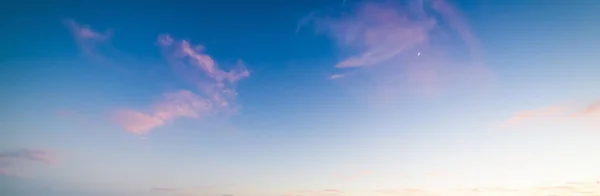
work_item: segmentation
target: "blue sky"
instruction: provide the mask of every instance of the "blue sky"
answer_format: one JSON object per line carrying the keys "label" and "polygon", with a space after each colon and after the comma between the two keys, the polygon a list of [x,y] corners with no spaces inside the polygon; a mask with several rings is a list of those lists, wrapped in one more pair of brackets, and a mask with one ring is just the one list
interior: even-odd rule
{"label": "blue sky", "polygon": [[0,192],[16,195],[246,195],[331,196],[360,195],[502,195],[578,193],[591,195],[600,191],[599,149],[600,113],[600,46],[599,1],[492,0],[467,2],[446,0],[332,1],[214,1],[143,3],[112,2],[40,2],[36,4],[10,3],[2,11],[3,36],[5,40],[0,58],[1,93],[0,130]]}

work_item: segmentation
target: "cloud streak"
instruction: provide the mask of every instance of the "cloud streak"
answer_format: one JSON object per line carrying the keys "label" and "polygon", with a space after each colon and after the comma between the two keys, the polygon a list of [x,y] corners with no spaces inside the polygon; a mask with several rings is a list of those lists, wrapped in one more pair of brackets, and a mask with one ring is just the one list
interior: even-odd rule
{"label": "cloud streak", "polygon": [[21,149],[17,150],[7,151],[0,153],[0,161],[9,161],[7,162],[16,161],[20,161],[24,160],[44,163],[45,164],[52,164],[57,162],[57,158],[55,154],[51,152],[45,150],[33,149]]}
{"label": "cloud streak", "polygon": [[570,195],[593,196],[597,196],[600,191],[600,181],[594,182],[570,182],[561,184],[533,187],[485,187],[465,189],[434,190],[411,188],[413,189],[383,190],[375,191],[380,195],[412,196],[520,196],[543,195]]}
{"label": "cloud streak", "polygon": [[320,190],[299,190],[292,194],[285,194],[281,196],[339,196],[343,195],[344,192],[338,189],[324,189]]}
{"label": "cloud streak", "polygon": [[195,88],[201,95],[206,97],[212,101],[217,107],[228,108],[234,107],[232,103],[237,95],[235,87],[235,83],[242,79],[250,76],[250,72],[246,69],[243,61],[239,60],[232,70],[226,71],[220,68],[220,65],[210,56],[204,53],[204,46],[200,45],[195,46],[191,45],[189,41],[185,40],[175,40],[169,35],[165,34],[158,37],[158,42],[164,54],[173,68],[176,74],[183,78]]}
{"label": "cloud streak", "polygon": [[199,118],[205,115],[208,115],[212,108],[212,103],[208,100],[200,97],[190,91],[182,90],[183,91],[165,93],[160,101],[156,102],[152,107],[149,112],[141,112],[128,109],[117,110],[113,116],[113,120],[120,125],[126,130],[139,135],[144,134],[154,128],[165,124],[173,120],[181,117],[194,118]]}
{"label": "cloud streak", "polygon": [[215,187],[213,186],[196,186],[194,187],[156,187],[152,188],[152,191],[160,193],[170,194],[177,195],[194,195],[215,189]]}
{"label": "cloud streak", "polygon": [[[376,3],[372,2],[363,2],[356,5],[349,14],[335,14],[319,17],[313,13],[309,16],[317,31],[330,37],[335,41],[344,57],[334,67],[344,72],[333,74],[330,79],[350,78],[354,73],[344,71],[351,68],[356,69],[361,72],[371,74],[375,79],[382,80],[375,85],[382,86],[392,82],[395,87],[399,87],[408,84],[416,89],[425,89],[423,93],[440,91],[448,87],[447,83],[473,82],[470,79],[490,79],[493,75],[490,70],[484,66],[480,43],[459,11],[444,0],[423,1],[419,0],[414,0],[405,5],[390,1]],[[463,44],[448,46],[447,41],[454,38],[450,34],[455,35]],[[456,54],[456,51],[461,51],[465,47],[467,54]],[[307,17],[301,21],[302,25],[307,24]],[[466,58],[459,58],[454,56],[466,56]],[[424,10],[433,10],[428,13]]]}
{"label": "cloud streak", "polygon": [[569,106],[571,107],[555,105],[539,109],[521,111],[516,113],[501,123],[501,127],[504,128],[513,127],[519,125],[531,123],[532,121],[539,120],[545,122],[546,124],[559,123],[572,123],[584,125],[584,127],[593,129],[594,130],[600,130],[600,107],[600,102],[597,101],[582,107],[584,109],[578,109],[577,107]]}
{"label": "cloud streak", "polygon": [[108,66],[118,70],[123,70],[123,68],[117,65],[115,61],[118,53],[119,58],[123,56],[120,51],[116,50],[110,43],[110,40],[114,34],[112,29],[107,30],[103,33],[95,30],[89,25],[83,25],[78,23],[74,20],[70,19],[65,19],[63,22],[71,32],[78,46],[85,56],[104,66]]}
{"label": "cloud streak", "polygon": [[205,116],[222,114],[226,115],[235,114],[239,108],[235,103],[237,93],[235,84],[240,80],[249,76],[250,74],[242,61],[238,61],[234,68],[228,71],[224,71],[216,61],[210,56],[204,53],[204,47],[200,45],[194,46],[187,40],[177,40],[167,34],[158,36],[157,42],[176,75],[192,86],[191,90],[182,90],[164,93],[161,99],[154,103],[150,108],[143,111],[139,111],[128,109],[121,109],[114,112],[113,116],[113,120],[127,131],[140,135],[148,133],[152,129],[166,124],[178,118],[193,118],[198,119]]}
{"label": "cloud streak", "polygon": [[20,170],[13,166],[22,165],[29,162],[32,163],[41,163],[45,165],[50,165],[58,163],[58,158],[56,154],[52,152],[44,150],[36,149],[17,149],[8,151],[0,152],[0,175],[19,177],[23,177],[25,174]]}
{"label": "cloud streak", "polygon": [[102,31],[92,28],[91,26],[78,23],[74,20],[70,19],[65,19],[63,22],[70,31],[83,56],[90,60],[95,64],[108,68],[121,74],[125,73],[129,75],[125,77],[134,77],[144,73],[142,71],[131,69],[131,65],[143,65],[148,68],[153,67],[155,63],[151,62],[142,61],[135,57],[135,56],[121,50],[113,45],[111,41],[114,35],[113,30],[109,29]]}
{"label": "cloud streak", "polygon": [[523,111],[517,113],[511,117],[502,124],[503,127],[506,127],[518,124],[529,120],[553,116],[562,113],[565,109],[565,108],[561,106],[552,106],[544,108],[535,110],[531,110]]}
{"label": "cloud streak", "polygon": [[[241,80],[250,76],[250,72],[246,69],[244,62],[240,60],[235,64],[231,70],[226,71],[221,68],[221,64],[217,63],[212,57],[204,52],[204,45],[193,45],[187,40],[178,40],[167,34],[158,35],[156,43],[159,47],[175,75],[189,84],[191,88],[164,92],[161,97],[149,107],[141,110],[137,110],[125,108],[118,109],[111,113],[111,119],[125,130],[139,135],[148,133],[152,129],[166,124],[183,117],[197,119],[209,115],[229,115],[237,113],[239,106],[234,102],[237,96],[236,83]],[[79,24],[73,20],[68,19],[63,22],[70,29],[78,45],[85,54],[103,64],[114,65],[126,64],[135,57],[119,58],[129,55],[124,55],[108,43],[112,35],[112,30],[102,33],[96,31],[89,26]],[[107,45],[101,49],[109,49],[99,51],[99,45]]]}
{"label": "cloud streak", "polygon": [[581,111],[574,114],[576,116],[588,116],[600,113],[600,101],[598,101],[594,103],[589,105],[584,109]]}

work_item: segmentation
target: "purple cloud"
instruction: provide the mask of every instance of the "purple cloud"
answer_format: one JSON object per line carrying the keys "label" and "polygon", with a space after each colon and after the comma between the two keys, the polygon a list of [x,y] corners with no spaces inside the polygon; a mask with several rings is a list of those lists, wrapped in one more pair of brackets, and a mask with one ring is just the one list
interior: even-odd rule
{"label": "purple cloud", "polygon": [[58,158],[56,154],[52,152],[44,150],[36,149],[19,149],[1,152],[0,153],[0,175],[20,177],[25,176],[24,171],[18,170],[12,166],[21,165],[27,162],[40,163],[47,165],[54,164],[58,162]]}
{"label": "purple cloud", "polygon": [[[244,62],[240,60],[228,71],[223,70],[220,64],[209,55],[204,52],[204,45],[193,45],[187,40],[177,40],[169,35],[165,34],[157,37],[157,43],[177,76],[190,84],[193,88],[166,92],[155,102],[149,107],[140,111],[126,108],[115,110],[112,114],[113,121],[129,132],[137,134],[144,134],[156,127],[164,125],[178,118],[184,117],[191,118],[200,118],[204,116],[216,114],[226,115],[235,114],[239,108],[235,103],[235,98],[237,97],[236,84],[239,80],[249,77],[250,73],[245,67]],[[82,51],[94,60],[107,65],[119,65],[131,63],[139,63],[136,59],[124,54],[113,47],[108,43],[113,34],[111,30],[101,33],[86,25],[79,24],[73,20],[65,20],[65,24],[69,28]],[[98,51],[98,46],[102,44],[108,46],[102,48],[110,51]]]}
{"label": "purple cloud", "polygon": [[237,96],[235,83],[240,80],[249,76],[249,72],[245,67],[243,61],[238,61],[234,69],[225,72],[216,61],[210,56],[203,52],[204,47],[200,45],[196,46],[192,46],[187,40],[176,40],[168,35],[160,35],[157,41],[169,63],[173,68],[175,74],[183,79],[192,86],[192,90],[183,90],[164,93],[161,99],[154,103],[150,108],[145,111],[137,111],[129,109],[125,109],[117,110],[113,115],[114,121],[126,130],[136,134],[144,134],[154,128],[165,124],[181,117],[194,118],[200,118],[204,116],[216,114],[229,114],[236,113],[239,107],[234,103]]}
{"label": "purple cloud", "polygon": [[223,70],[217,62],[210,56],[204,53],[204,47],[201,45],[193,46],[186,40],[175,40],[169,35],[162,35],[158,37],[158,42],[162,49],[164,54],[176,73],[194,87],[200,95],[207,98],[217,107],[224,109],[235,109],[234,101],[237,95],[235,84],[242,79],[250,76],[250,72],[246,69],[243,61],[238,61],[234,68],[228,71]]}
{"label": "purple cloud", "polygon": [[212,104],[209,100],[202,98],[190,91],[182,90],[183,91],[165,93],[161,100],[157,101],[148,112],[141,112],[127,109],[117,110],[113,116],[113,120],[120,125],[126,130],[136,134],[143,134],[156,127],[160,126],[177,118],[183,117],[194,118],[199,118],[209,113],[212,108]]}
{"label": "purple cloud", "polygon": [[104,58],[96,52],[96,47],[101,44],[108,42],[112,36],[112,30],[108,30],[104,33],[97,32],[88,25],[82,25],[71,19],[65,19],[64,22],[71,32],[76,42],[81,50],[87,55],[94,58]]}
{"label": "purple cloud", "polygon": [[20,161],[25,160],[44,163],[47,164],[52,164],[57,162],[57,158],[55,154],[51,152],[45,150],[33,149],[18,149],[20,150],[16,150],[1,152],[0,155],[0,161]]}
{"label": "purple cloud", "polygon": [[[358,72],[371,74],[377,89],[392,84],[390,88],[383,88],[385,92],[377,92],[387,96],[400,86],[408,86],[422,95],[434,95],[438,94],[454,85],[465,83],[477,83],[472,80],[486,80],[493,77],[491,71],[484,65],[480,43],[459,11],[444,0],[423,1],[415,0],[403,5],[393,1],[381,2],[362,2],[356,5],[350,12],[336,15],[320,16],[313,13],[301,21],[301,25],[307,24],[311,21],[318,33],[327,35],[335,41],[343,57],[334,67],[344,71],[332,75],[329,79],[337,79],[350,78]],[[466,47],[466,58],[456,58],[454,53]],[[463,44],[447,45],[449,39],[459,39]]]}
{"label": "purple cloud", "polygon": [[541,109],[525,110],[517,112],[506,120],[501,123],[500,127],[506,128],[506,127],[529,123],[535,120],[538,120],[544,124],[548,124],[557,125],[557,123],[564,123],[574,125],[582,125],[583,129],[595,131],[600,130],[600,101],[585,105],[582,110],[577,108],[579,107],[558,105],[550,106]]}

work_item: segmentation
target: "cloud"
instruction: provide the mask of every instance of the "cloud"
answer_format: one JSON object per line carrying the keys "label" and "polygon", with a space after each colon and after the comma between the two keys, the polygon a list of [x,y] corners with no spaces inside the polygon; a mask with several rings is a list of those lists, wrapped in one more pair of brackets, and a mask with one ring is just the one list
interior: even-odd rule
{"label": "cloud", "polygon": [[204,96],[211,100],[218,107],[229,108],[233,106],[232,102],[237,95],[235,87],[235,83],[242,79],[250,76],[250,72],[246,69],[243,61],[239,60],[233,69],[226,71],[220,68],[220,65],[210,56],[204,53],[204,46],[201,45],[193,46],[186,40],[175,40],[169,35],[159,35],[158,42],[169,62],[177,74],[184,79],[200,92]]}
{"label": "cloud", "polygon": [[58,162],[58,158],[56,154],[49,151],[37,149],[19,149],[1,152],[0,153],[0,175],[19,177],[25,176],[25,172],[20,170],[14,167],[19,166],[29,162],[37,163],[41,163],[46,165],[50,165],[54,164]]}
{"label": "cloud", "polygon": [[183,117],[194,118],[199,118],[207,114],[211,111],[212,105],[210,101],[199,96],[190,91],[184,90],[181,91],[164,93],[162,99],[155,103],[148,113],[141,112],[127,109],[117,110],[113,115],[113,120],[120,125],[126,130],[136,134],[144,134],[154,128],[165,124],[177,118]]}
{"label": "cloud", "polygon": [[111,44],[111,39],[113,36],[113,30],[109,29],[102,32],[97,31],[90,26],[77,23],[74,19],[65,19],[63,22],[70,31],[75,41],[85,57],[87,57],[95,63],[112,69],[121,72],[130,72],[131,70],[126,69],[126,65],[139,64],[145,64],[145,62],[141,62],[130,55],[118,49]]}
{"label": "cloud", "polygon": [[427,32],[435,25],[433,20],[417,21],[411,20],[402,12],[395,8],[381,4],[367,3],[358,8],[355,15],[336,20],[330,20],[322,21],[321,24],[341,46],[347,46],[357,48],[360,52],[345,59],[337,63],[336,67],[341,68],[353,67],[372,66],[394,57],[400,53],[416,46],[426,41],[428,38]]}
{"label": "cloud", "polygon": [[600,101],[596,101],[598,102],[589,105],[584,109],[581,111],[574,114],[576,116],[588,116],[600,113]]}
{"label": "cloud", "polygon": [[111,38],[112,34],[112,30],[108,30],[107,32],[103,33],[98,32],[92,29],[90,26],[86,25],[81,25],[79,24],[75,21],[71,19],[67,19],[63,21],[65,24],[71,31],[73,35],[78,42],[78,43],[83,45],[84,46],[89,46],[85,44],[89,44],[95,42],[103,42],[107,41]]}
{"label": "cloud", "polygon": [[[163,93],[162,98],[154,103],[150,107],[140,111],[126,108],[115,110],[111,115],[112,120],[126,130],[136,134],[144,134],[152,129],[166,124],[180,117],[197,118],[213,114],[226,115],[236,114],[240,107],[234,102],[237,96],[236,83],[250,75],[243,61],[239,60],[232,69],[226,71],[210,56],[204,53],[204,47],[200,45],[195,46],[186,40],[176,40],[168,34],[158,36],[157,43],[177,76],[191,85],[191,89],[172,91]],[[108,43],[112,35],[112,31],[101,33],[86,25],[81,25],[71,19],[63,21],[71,31],[81,50],[87,55],[103,64],[112,65],[132,63],[135,58],[131,58],[113,47]],[[98,45],[106,46],[99,51]]]}
{"label": "cloud", "polygon": [[539,109],[521,111],[516,113],[501,123],[500,127],[505,128],[522,124],[527,124],[537,120],[542,121],[547,124],[567,123],[573,125],[583,125],[584,129],[600,130],[600,102],[594,102],[596,103],[589,104],[581,109],[577,109],[577,107],[571,106],[554,105]]}
{"label": "cloud", "polygon": [[51,152],[45,150],[33,149],[18,149],[20,150],[16,150],[1,152],[0,155],[0,161],[21,161],[25,160],[29,161],[40,162],[46,164],[52,164],[57,162],[57,158],[55,154]]}
{"label": "cloud", "polygon": [[343,195],[343,191],[342,191],[338,189],[323,189],[321,190],[300,190],[295,192],[295,193],[289,194],[285,194],[283,195],[290,196],[339,196]]}
{"label": "cloud", "polygon": [[337,189],[325,189],[322,191],[326,192],[331,193],[341,193],[341,191]]}
{"label": "cloud", "polygon": [[552,106],[544,108],[533,110],[528,110],[519,112],[515,114],[507,120],[501,124],[504,127],[509,126],[524,122],[529,120],[553,116],[561,113],[565,111],[565,108],[562,106]]}
{"label": "cloud", "polygon": [[542,195],[569,195],[592,196],[597,196],[600,191],[600,182],[570,182],[561,184],[533,187],[488,187],[468,188],[454,189],[438,190],[418,189],[414,188],[410,189],[388,190],[379,190],[375,192],[384,195],[411,196],[519,196]]}
{"label": "cloud", "polygon": [[114,113],[113,118],[114,121],[126,130],[139,135],[143,134],[156,127],[165,124],[164,120],[157,117],[153,116],[153,114],[148,114],[132,110],[125,109],[121,110],[118,110]]}
{"label": "cloud", "polygon": [[237,93],[235,84],[240,80],[249,76],[250,74],[242,61],[238,61],[234,68],[228,71],[224,71],[216,61],[210,56],[204,53],[204,46],[199,45],[193,46],[186,40],[177,40],[166,34],[158,36],[157,42],[176,74],[187,82],[192,86],[192,90],[183,90],[163,94],[163,98],[157,102],[146,112],[141,112],[127,109],[117,110],[113,116],[114,121],[126,130],[136,134],[144,134],[154,128],[165,124],[180,117],[195,118],[216,114],[235,114],[239,107],[234,103],[237,96]]}
{"label": "cloud", "polygon": [[162,188],[159,187],[151,189],[154,191],[163,192],[173,192],[179,190],[175,188]]}
{"label": "cloud", "polygon": [[[213,186],[196,186],[194,187],[181,187],[177,188],[173,187],[158,187],[152,188],[152,191],[165,193],[167,194],[186,195],[195,195],[201,192],[207,191],[216,188]],[[222,196],[226,195],[227,194],[223,194]]]}
{"label": "cloud", "polygon": [[243,61],[239,60],[232,69],[228,71],[224,71],[216,61],[210,56],[204,53],[204,46],[201,45],[193,46],[186,40],[175,40],[169,35],[159,35],[158,42],[166,57],[173,68],[176,74],[185,80],[196,89],[199,93],[212,101],[216,107],[231,109],[235,107],[233,103],[237,95],[235,84],[240,80],[250,76],[250,72],[246,69]]}
{"label": "cloud", "polygon": [[403,189],[399,190],[380,190],[376,191],[377,193],[385,195],[389,195],[406,196],[424,196],[435,195],[433,194],[428,192],[420,189]]}
{"label": "cloud", "polygon": [[98,53],[97,48],[98,45],[108,42],[112,36],[112,30],[108,30],[104,33],[97,32],[88,25],[84,25],[78,24],[75,20],[69,19],[63,20],[63,22],[71,32],[76,42],[81,50],[87,55],[93,58],[98,59],[104,59],[104,57]]}
{"label": "cloud", "polygon": [[[492,72],[483,64],[482,48],[480,43],[459,11],[444,0],[423,1],[419,0],[414,0],[405,5],[392,1],[382,2],[360,2],[351,11],[340,14],[321,14],[327,16],[320,16],[314,12],[300,22],[300,25],[305,25],[311,21],[318,33],[327,35],[336,42],[341,54],[345,56],[334,67],[343,72],[334,74],[329,79],[352,78],[348,76],[355,75],[354,70],[348,75],[345,71],[352,68],[359,72],[371,75],[377,86],[384,86],[392,82],[392,88],[398,88],[407,84],[417,92],[425,95],[430,94],[437,94],[445,88],[449,88],[448,84],[476,83],[480,80],[486,80],[493,77]],[[449,39],[459,39],[461,44],[447,45]]]}

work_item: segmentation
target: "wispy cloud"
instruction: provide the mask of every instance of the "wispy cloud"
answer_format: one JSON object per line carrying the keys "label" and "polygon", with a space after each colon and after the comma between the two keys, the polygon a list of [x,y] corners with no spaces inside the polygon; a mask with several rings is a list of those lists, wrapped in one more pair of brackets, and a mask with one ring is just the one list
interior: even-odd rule
{"label": "wispy cloud", "polygon": [[396,8],[397,4],[392,6],[372,3],[367,3],[359,7],[354,15],[336,20],[323,20],[319,25],[327,31],[342,46],[347,46],[356,48],[360,51],[357,55],[353,55],[339,62],[336,67],[340,68],[370,66],[376,65],[397,55],[426,41],[428,37],[427,32],[435,25],[435,21],[431,20],[418,21],[409,19],[407,15]]}
{"label": "wispy cloud", "polygon": [[152,191],[157,192],[176,195],[196,195],[200,193],[212,190],[216,187],[214,186],[195,186],[193,187],[158,187],[152,188]]}
{"label": "wispy cloud", "polygon": [[169,35],[164,34],[158,37],[158,42],[167,58],[177,74],[189,82],[201,95],[206,97],[212,101],[217,107],[228,108],[234,107],[232,103],[237,95],[235,87],[235,83],[242,79],[250,76],[250,72],[246,69],[243,61],[239,60],[232,70],[224,71],[216,61],[210,56],[204,53],[204,46],[200,45],[195,46],[191,45],[189,41],[185,40],[175,40]]}
{"label": "wispy cloud", "polygon": [[190,91],[184,90],[176,92],[164,93],[162,99],[155,103],[151,109],[147,112],[141,112],[127,109],[117,110],[113,116],[113,120],[123,127],[126,130],[136,134],[143,134],[154,128],[165,124],[179,117],[198,118],[208,114],[212,108],[212,102],[197,95]]}
{"label": "wispy cloud", "polygon": [[91,26],[78,23],[72,19],[65,19],[63,22],[71,32],[75,41],[85,57],[89,58],[93,63],[108,67],[114,70],[122,72],[125,71],[129,72],[125,65],[138,64],[143,64],[139,60],[113,46],[111,42],[114,33],[112,29],[107,29],[102,32],[92,28]]}
{"label": "wispy cloud", "polygon": [[575,113],[574,115],[577,116],[587,116],[596,114],[600,113],[600,101],[596,101],[598,102],[589,105],[584,109],[580,111]]}
{"label": "wispy cloud", "polygon": [[490,187],[468,188],[457,189],[435,190],[412,188],[413,189],[383,190],[379,190],[375,192],[384,195],[411,196],[497,196],[519,196],[542,195],[570,195],[593,196],[597,196],[600,191],[600,182],[596,181],[597,182],[572,182],[561,184],[543,186],[533,187]]}
{"label": "wispy cloud", "polygon": [[165,124],[179,117],[198,118],[208,115],[215,114],[223,114],[228,115],[237,112],[238,106],[234,103],[237,93],[235,84],[240,80],[249,76],[250,74],[242,61],[238,61],[234,68],[229,71],[224,71],[212,57],[203,53],[204,47],[200,45],[193,46],[186,40],[176,40],[169,35],[164,34],[159,36],[157,41],[176,74],[186,81],[192,86],[192,90],[183,90],[175,92],[171,92],[163,94],[163,98],[154,104],[151,109],[145,112],[141,112],[128,109],[117,110],[112,118],[126,130],[138,134],[143,134],[154,128]]}
{"label": "wispy cloud", "polygon": [[80,46],[84,49],[89,49],[93,43],[102,42],[108,41],[112,35],[112,30],[108,30],[104,33],[98,32],[87,25],[82,25],[71,19],[65,19],[64,22],[66,26],[70,29],[73,35]]}
{"label": "wispy cloud", "polygon": [[24,164],[28,162],[39,163],[43,164],[48,165],[54,164],[58,162],[58,158],[56,154],[49,151],[37,149],[19,149],[1,152],[0,153],[0,175],[3,175],[20,177],[25,176],[24,171],[15,168],[15,166]]}
{"label": "wispy cloud", "polygon": [[343,192],[337,189],[324,189],[323,192],[334,193],[340,193]]}
{"label": "wispy cloud", "polygon": [[597,130],[600,130],[600,102],[596,102],[591,104],[585,105],[580,109],[575,105],[570,106],[560,105],[551,106],[539,109],[521,111],[516,113],[501,123],[501,127],[504,128],[515,126],[522,124],[526,124],[536,120],[542,121],[550,124],[559,122],[564,123],[582,123],[586,125],[586,127]]}
{"label": "wispy cloud", "polygon": [[[374,78],[384,81],[380,85],[394,81],[396,89],[404,83],[412,85],[416,89],[425,89],[426,93],[438,91],[450,82],[470,82],[474,79],[488,79],[492,77],[491,71],[484,65],[481,53],[481,45],[464,18],[458,10],[444,0],[424,1],[416,0],[404,5],[391,1],[383,2],[362,2],[356,5],[349,14],[339,14],[335,13],[320,17],[314,12],[306,18],[302,20],[300,24],[305,25],[308,19],[313,23],[318,32],[326,34],[335,40],[341,52],[345,57],[334,66],[339,69],[362,68],[363,73],[374,74]],[[446,34],[453,34],[465,44],[449,46],[442,44],[440,40],[453,39]],[[330,79],[346,78],[355,73],[349,74],[343,72],[332,75]],[[466,54],[455,55],[457,48],[466,48]],[[459,55],[468,57],[461,59],[454,57]],[[370,71],[366,72],[368,66]]]}
{"label": "wispy cloud", "polygon": [[503,127],[505,127],[513,125],[530,120],[535,119],[549,117],[554,116],[561,113],[565,111],[565,110],[564,106],[552,106],[544,108],[533,110],[528,110],[519,112],[515,114],[503,123],[502,124]]}
{"label": "wispy cloud", "polygon": [[324,189],[320,190],[302,190],[296,191],[295,193],[289,194],[285,194],[281,196],[340,196],[344,195],[342,190],[336,189]]}
{"label": "wispy cloud", "polygon": [[[126,108],[117,110],[112,113],[112,119],[126,130],[136,134],[143,134],[158,126],[164,125],[180,117],[197,118],[212,114],[223,114],[228,115],[236,113],[239,107],[234,103],[237,96],[236,83],[243,78],[249,77],[250,73],[245,67],[244,62],[240,60],[228,71],[223,70],[220,65],[210,56],[204,52],[204,46],[191,44],[188,40],[177,40],[169,35],[165,34],[157,37],[157,43],[176,75],[191,85],[189,90],[172,91],[163,93],[162,98],[158,100],[148,108],[141,110],[135,110]],[[112,35],[112,31],[100,33],[85,25],[81,25],[72,20],[65,20],[65,24],[69,27],[81,49],[88,55],[97,60],[110,64],[124,59],[114,59],[111,55],[103,54],[96,50],[97,44],[106,44]],[[116,55],[121,54],[115,49]]]}
{"label": "wispy cloud", "polygon": [[399,190],[380,190],[376,191],[377,193],[385,195],[389,195],[408,196],[422,196],[433,195],[433,194],[423,190],[419,189],[403,189]]}
{"label": "wispy cloud", "polygon": [[57,162],[57,158],[55,154],[51,152],[45,150],[33,149],[18,149],[20,150],[16,150],[1,152],[0,155],[0,161],[20,161],[25,160],[39,162],[47,164],[52,164]]}
{"label": "wispy cloud", "polygon": [[91,26],[78,24],[75,20],[70,19],[66,19],[62,22],[68,27],[72,34],[77,44],[84,54],[96,60],[101,60],[105,61],[107,59],[97,51],[97,47],[102,44],[106,44],[111,39],[112,35],[112,30],[108,30],[103,33],[101,33],[91,28]]}

